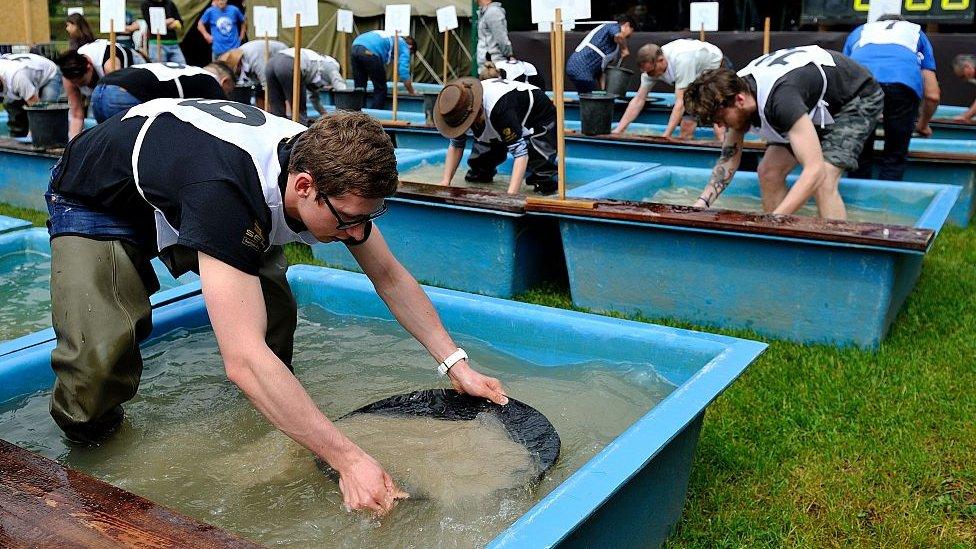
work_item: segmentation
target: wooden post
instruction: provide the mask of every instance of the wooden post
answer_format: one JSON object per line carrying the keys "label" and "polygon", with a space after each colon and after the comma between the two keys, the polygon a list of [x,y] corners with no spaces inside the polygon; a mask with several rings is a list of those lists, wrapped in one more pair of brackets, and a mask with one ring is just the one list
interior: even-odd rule
{"label": "wooden post", "polygon": [[558,180],[558,195],[560,200],[565,200],[565,117],[564,92],[564,34],[562,22],[562,10],[558,7],[555,11],[555,19],[553,25],[555,37],[555,80],[554,91],[556,111],[557,160]]}
{"label": "wooden post", "polygon": [[116,52],[115,48],[116,42],[116,38],[114,26],[114,19],[110,19],[110,52],[109,63],[111,67],[115,70],[115,66]]}
{"label": "wooden post", "polygon": [[763,55],[770,53],[770,17],[765,17],[764,22],[763,48]]}
{"label": "wooden post", "polygon": [[156,37],[157,58],[160,63],[164,62],[163,54],[162,52],[161,35],[157,32]]}
{"label": "wooden post", "polygon": [[550,57],[551,79],[551,87],[555,95],[557,73],[556,64],[556,52],[557,46],[556,41],[555,24],[553,23],[550,30]]}
{"label": "wooden post", "polygon": [[292,116],[292,120],[297,123],[300,119],[299,106],[300,105],[299,94],[305,92],[301,88],[301,66],[300,61],[302,40],[301,37],[301,20],[300,13],[295,13],[295,40],[293,72]]}
{"label": "wooden post", "polygon": [[[270,56],[270,50],[269,37],[266,28],[266,32],[264,37],[265,47],[264,55],[265,67],[268,65]],[[269,111],[270,107],[269,102],[269,87],[266,81],[263,89],[264,97],[264,103],[263,103],[265,111]]]}
{"label": "wooden post", "polygon": [[23,0],[23,4],[26,28],[25,36],[28,46],[32,45],[33,40],[32,25],[33,27],[32,18],[32,12],[30,4],[30,0]]}
{"label": "wooden post", "polygon": [[449,30],[444,32],[443,65],[443,85],[446,85],[448,81],[449,57],[448,55],[449,41]]}
{"label": "wooden post", "polygon": [[398,61],[399,57],[398,53],[399,47],[399,35],[398,30],[394,33],[393,52],[393,84],[392,113],[392,120],[397,122],[398,96],[398,86],[399,80]]}
{"label": "wooden post", "polygon": [[338,60],[340,64],[341,74],[344,81],[347,77],[347,67],[349,63],[346,52],[347,48],[346,47],[347,37],[345,32],[339,32],[339,45]]}
{"label": "wooden post", "polygon": [[702,22],[701,24],[699,36],[699,40],[703,42],[705,41],[704,23]]}

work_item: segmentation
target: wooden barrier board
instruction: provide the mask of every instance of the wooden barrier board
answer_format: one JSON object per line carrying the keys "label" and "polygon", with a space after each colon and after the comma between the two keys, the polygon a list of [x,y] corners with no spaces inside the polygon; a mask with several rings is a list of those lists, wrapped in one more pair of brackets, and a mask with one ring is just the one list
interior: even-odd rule
{"label": "wooden barrier board", "polygon": [[0,547],[128,547],[151,548],[174,547],[210,547],[257,548],[261,546],[210,525],[195,520],[80,472],[73,470],[0,439]]}
{"label": "wooden barrier board", "polygon": [[36,148],[30,143],[25,143],[9,137],[0,137],[0,149],[5,149],[20,152],[25,152],[43,155],[54,156],[60,157],[65,149],[62,148],[52,148],[42,149]]}
{"label": "wooden barrier board", "polygon": [[526,212],[534,212],[571,215],[587,218],[620,220],[651,224],[774,236],[826,242],[854,244],[917,251],[925,251],[934,239],[935,234],[932,230],[901,226],[869,223],[856,223],[801,216],[782,216],[767,214],[755,214],[726,210],[701,210],[686,206],[615,200],[591,200],[583,208],[571,203],[561,204],[555,200],[536,201],[529,199],[525,205]]}

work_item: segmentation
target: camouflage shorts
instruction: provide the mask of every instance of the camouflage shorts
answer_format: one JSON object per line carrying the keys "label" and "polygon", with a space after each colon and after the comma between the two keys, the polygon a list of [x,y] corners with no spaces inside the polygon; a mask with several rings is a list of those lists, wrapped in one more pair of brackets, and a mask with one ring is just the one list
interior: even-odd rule
{"label": "camouflage shorts", "polygon": [[880,87],[876,86],[849,101],[842,109],[833,116],[835,122],[822,129],[817,125],[816,129],[820,138],[823,155],[825,161],[845,171],[855,170],[858,166],[858,158],[869,135],[874,131],[883,108],[884,94]]}

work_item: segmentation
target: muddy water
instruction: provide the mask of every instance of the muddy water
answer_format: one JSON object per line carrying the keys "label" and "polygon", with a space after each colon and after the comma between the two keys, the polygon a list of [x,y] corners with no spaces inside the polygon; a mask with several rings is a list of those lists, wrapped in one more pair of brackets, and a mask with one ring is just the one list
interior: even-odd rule
{"label": "muddy water", "polygon": [[[432,164],[425,161],[413,168],[401,171],[399,176],[402,181],[431,184],[440,184],[442,180],[444,164]],[[505,192],[508,186],[510,173],[497,173],[492,183],[471,183],[464,180],[468,168],[466,162],[462,162],[452,179],[451,186],[455,187],[489,189],[500,192]],[[575,186],[581,184],[574,176],[575,172],[569,171],[567,175],[567,186]],[[520,193],[525,194],[531,193],[535,188],[523,182]],[[603,175],[594,175],[593,180]]]}
{"label": "muddy water", "polygon": [[33,252],[16,252],[0,256],[0,341],[11,339],[22,336],[50,325],[50,293],[49,289],[50,267],[50,260],[48,256]]}
{"label": "muddy water", "polygon": [[[537,486],[524,482],[525,456],[491,430],[466,433],[461,425],[436,427],[448,444],[423,443],[423,452],[417,450],[404,426],[365,426],[364,440],[404,486],[415,491],[419,497],[402,502],[384,519],[344,511],[338,485],[318,470],[310,453],[269,426],[224,375],[211,331],[177,331],[143,350],[146,366],[138,396],[126,406],[127,420],[116,437],[96,448],[69,447],[48,415],[49,392],[41,392],[0,407],[0,436],[190,515],[268,545],[294,547],[474,547],[484,545],[674,389],[647,364],[614,364],[592,362],[542,366],[518,359],[477,340],[459,338],[479,369],[502,379],[511,395],[539,409],[553,423],[563,440],[560,459]],[[334,418],[388,396],[447,384],[433,372],[432,358],[395,323],[334,315],[312,306],[301,311],[294,363],[298,377],[325,414]]]}
{"label": "muddy water", "polygon": [[[862,208],[846,204],[848,221],[878,223],[898,225],[913,226],[915,222],[915,217],[902,215],[884,210]],[[680,205],[692,205],[701,193],[701,187],[685,187],[673,186],[661,189],[651,196],[643,199],[643,201]],[[760,196],[736,195],[726,193],[721,195],[712,206],[712,208],[761,213],[763,212]],[[819,216],[815,203],[810,202],[795,213],[795,215],[808,216]]]}

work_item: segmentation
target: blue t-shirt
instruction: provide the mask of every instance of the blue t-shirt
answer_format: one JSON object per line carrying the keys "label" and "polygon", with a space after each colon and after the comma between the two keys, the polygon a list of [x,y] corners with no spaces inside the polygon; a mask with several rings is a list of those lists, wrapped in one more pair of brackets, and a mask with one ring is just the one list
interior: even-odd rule
{"label": "blue t-shirt", "polygon": [[228,5],[222,10],[215,6],[210,6],[201,17],[201,21],[208,29],[213,38],[212,51],[215,56],[240,46],[240,26],[245,20],[244,14],[235,5]]}
{"label": "blue t-shirt", "polygon": [[[380,57],[384,64],[389,64],[392,60],[392,44],[394,38],[392,34],[385,31],[375,30],[361,34],[354,39],[352,46],[362,46],[374,54]],[[400,36],[399,41],[398,62],[398,77],[402,83],[410,79],[410,55],[409,46],[404,38]]]}
{"label": "blue t-shirt", "polygon": [[914,90],[919,97],[923,97],[923,81],[921,70],[936,70],[933,48],[927,36],[915,25],[905,21],[881,21],[858,26],[847,38],[843,53],[868,68],[879,83],[887,84],[900,83]]}

